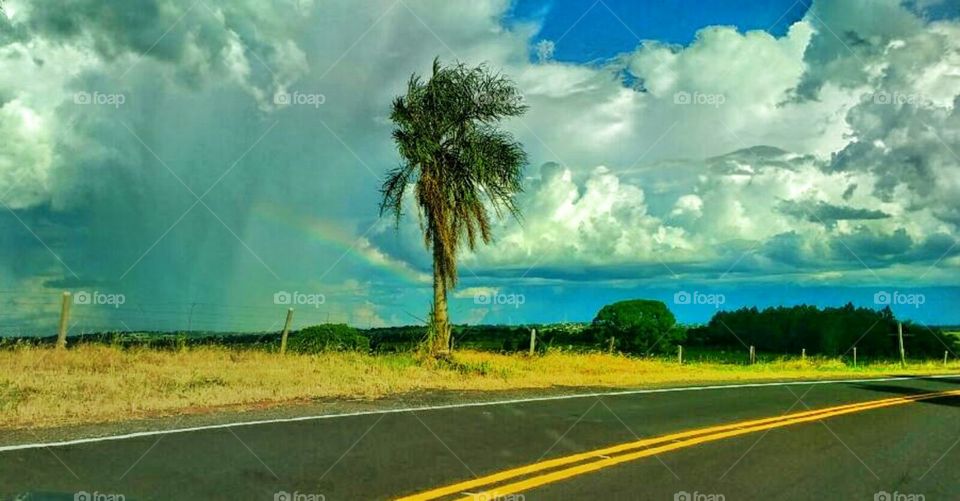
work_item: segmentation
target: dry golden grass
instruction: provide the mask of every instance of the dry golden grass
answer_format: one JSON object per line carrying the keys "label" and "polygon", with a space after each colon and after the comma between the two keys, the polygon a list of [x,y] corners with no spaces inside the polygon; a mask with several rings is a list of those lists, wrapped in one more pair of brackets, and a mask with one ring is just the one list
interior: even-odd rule
{"label": "dry golden grass", "polygon": [[[240,409],[315,399],[374,399],[400,393],[428,390],[476,390],[485,391],[571,387],[644,387],[711,382],[756,381],[789,378],[833,378],[842,376],[900,374],[904,372],[897,364],[872,365],[854,369],[836,360],[812,359],[805,362],[787,358],[750,366],[705,362],[680,365],[667,360],[629,358],[618,355],[557,353],[534,357],[465,351],[458,352],[454,363],[425,367],[406,354],[376,356],[354,353],[282,356],[261,351],[212,347],[194,348],[178,352],[141,349],[123,350],[109,346],[83,345],[63,352],[48,348],[25,347],[0,351],[0,428],[44,427],[117,421],[182,413],[210,412],[222,408]],[[960,372],[960,363],[912,363],[908,372],[919,374]]]}

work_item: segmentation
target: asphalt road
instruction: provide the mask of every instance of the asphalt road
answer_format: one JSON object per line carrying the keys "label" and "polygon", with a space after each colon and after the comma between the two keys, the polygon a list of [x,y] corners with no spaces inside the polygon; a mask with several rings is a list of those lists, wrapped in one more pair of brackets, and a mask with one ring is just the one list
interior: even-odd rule
{"label": "asphalt road", "polygon": [[[886,382],[782,385],[577,398],[379,414],[220,428],[69,445],[0,451],[0,497],[42,499],[206,499],[300,500],[383,499],[408,495],[512,468],[660,435],[859,402],[960,389],[960,379],[915,379]],[[960,397],[941,397],[895,406],[865,410],[716,440],[626,462],[507,495],[504,499],[637,499],[707,501],[747,499],[854,499],[890,501],[956,499],[960,496]]]}

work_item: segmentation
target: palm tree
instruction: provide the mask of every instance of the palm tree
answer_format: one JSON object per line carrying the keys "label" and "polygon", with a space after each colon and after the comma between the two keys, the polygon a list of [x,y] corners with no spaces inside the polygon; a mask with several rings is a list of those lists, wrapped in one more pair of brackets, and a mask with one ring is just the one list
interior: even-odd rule
{"label": "palm tree", "polygon": [[463,244],[473,250],[479,240],[485,244],[491,241],[491,210],[499,218],[508,213],[519,219],[520,214],[513,197],[522,190],[522,177],[527,158],[522,146],[511,134],[496,127],[502,118],[522,115],[526,110],[519,91],[509,79],[491,71],[484,65],[468,67],[461,63],[444,66],[435,58],[432,74],[427,82],[414,73],[409,80],[406,95],[394,99],[390,117],[396,126],[393,136],[402,160],[401,165],[390,171],[381,189],[380,214],[393,213],[399,226],[405,192],[411,184],[426,247],[433,252],[433,302],[426,346],[429,353],[435,355],[448,351],[450,343],[450,328],[447,310],[447,292],[457,283],[457,254]]}

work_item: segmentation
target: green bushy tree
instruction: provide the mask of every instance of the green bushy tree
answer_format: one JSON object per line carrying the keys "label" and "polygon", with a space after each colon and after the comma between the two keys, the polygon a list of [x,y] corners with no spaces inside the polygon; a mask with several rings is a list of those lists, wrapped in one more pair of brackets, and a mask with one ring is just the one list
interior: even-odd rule
{"label": "green bushy tree", "polygon": [[618,349],[632,353],[669,352],[683,337],[683,331],[677,326],[675,317],[663,302],[652,300],[627,300],[604,306],[598,313],[591,327],[597,342],[603,342],[611,337],[616,337],[616,345]]}

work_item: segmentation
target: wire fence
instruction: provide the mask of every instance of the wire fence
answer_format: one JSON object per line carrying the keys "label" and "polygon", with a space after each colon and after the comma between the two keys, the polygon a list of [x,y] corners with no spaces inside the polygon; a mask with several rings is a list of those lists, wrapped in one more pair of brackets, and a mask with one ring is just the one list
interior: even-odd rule
{"label": "wire fence", "polygon": [[[256,304],[222,303],[206,301],[163,301],[148,303],[119,301],[102,302],[88,296],[72,294],[69,301],[68,335],[104,332],[175,332],[258,333],[279,331],[282,327],[290,304]],[[0,337],[31,337],[56,335],[62,308],[61,297],[56,295],[8,290],[0,290]],[[294,327],[328,323],[346,323],[352,318],[346,310],[321,304],[295,306]],[[372,327],[372,325],[362,325],[358,327]]]}

